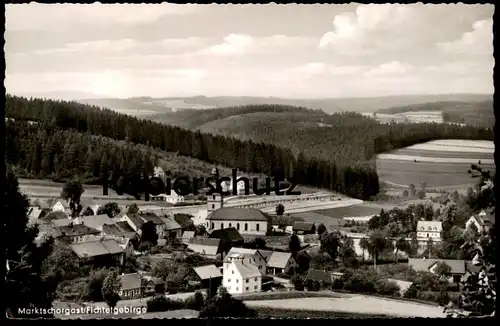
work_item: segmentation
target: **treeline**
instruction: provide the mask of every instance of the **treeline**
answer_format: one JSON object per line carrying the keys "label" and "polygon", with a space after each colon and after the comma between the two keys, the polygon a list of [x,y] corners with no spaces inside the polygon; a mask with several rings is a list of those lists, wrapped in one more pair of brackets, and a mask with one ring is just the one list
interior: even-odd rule
{"label": "treeline", "polygon": [[[117,140],[123,140],[137,144],[142,144],[209,162],[232,167],[251,173],[262,173],[272,176],[285,178],[292,177],[300,184],[332,189],[357,198],[367,198],[378,193],[379,189],[377,173],[374,168],[368,170],[364,167],[351,166],[339,166],[332,162],[303,156],[296,159],[290,150],[277,147],[273,145],[248,141],[239,141],[228,137],[209,135],[144,120],[107,110],[71,102],[35,99],[29,99],[6,95],[6,116],[15,120],[25,120],[38,121],[39,125],[22,124],[20,130],[37,128],[47,130],[47,134],[56,133],[60,129],[101,136]],[[58,161],[62,160],[66,166],[80,165],[83,161],[74,161],[73,156],[64,154],[57,157]],[[108,164],[110,169],[120,169],[118,158]],[[11,156],[17,157],[20,146],[10,146]],[[24,168],[30,168],[30,159],[16,161]],[[24,155],[31,150],[41,151],[28,146],[28,150],[24,150]],[[17,136],[13,143],[21,140],[24,136]],[[40,135],[32,135],[33,139],[39,139]]]}

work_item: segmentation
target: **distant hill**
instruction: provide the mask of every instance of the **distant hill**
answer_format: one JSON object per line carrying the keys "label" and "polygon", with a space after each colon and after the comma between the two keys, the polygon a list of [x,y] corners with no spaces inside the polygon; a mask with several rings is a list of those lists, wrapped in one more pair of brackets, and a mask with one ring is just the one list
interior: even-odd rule
{"label": "distant hill", "polygon": [[151,98],[145,97],[138,97],[136,98],[131,98],[123,99],[113,98],[83,99],[79,99],[77,102],[84,104],[91,105],[108,108],[121,113],[138,116],[148,115],[167,112],[172,112],[172,108],[165,104],[160,102],[155,101]]}
{"label": "distant hill", "polygon": [[495,120],[492,97],[491,99],[480,101],[445,101],[417,104],[412,104],[403,106],[399,106],[378,110],[377,113],[388,114],[398,114],[407,112],[440,111],[443,115],[443,119],[445,122],[458,123],[488,128],[493,128]]}

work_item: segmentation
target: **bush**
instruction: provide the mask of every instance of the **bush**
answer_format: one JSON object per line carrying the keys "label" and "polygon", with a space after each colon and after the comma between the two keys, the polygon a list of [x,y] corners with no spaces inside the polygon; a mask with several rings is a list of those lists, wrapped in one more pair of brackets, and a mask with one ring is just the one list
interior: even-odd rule
{"label": "bush", "polygon": [[374,285],[376,293],[383,295],[395,296],[399,296],[400,292],[400,287],[395,283],[390,281],[384,280],[377,280]]}
{"label": "bush", "polygon": [[194,295],[186,299],[184,303],[186,309],[195,310],[200,311],[204,306],[205,302],[203,294],[200,292],[196,292]]}
{"label": "bush", "polygon": [[338,279],[334,279],[332,284],[331,287],[332,290],[340,290],[344,288],[344,282],[343,284],[342,280]]}
{"label": "bush", "polygon": [[178,310],[184,308],[184,302],[180,301],[174,300],[169,299],[163,296],[157,296],[147,301],[147,312],[158,312],[174,310]]}

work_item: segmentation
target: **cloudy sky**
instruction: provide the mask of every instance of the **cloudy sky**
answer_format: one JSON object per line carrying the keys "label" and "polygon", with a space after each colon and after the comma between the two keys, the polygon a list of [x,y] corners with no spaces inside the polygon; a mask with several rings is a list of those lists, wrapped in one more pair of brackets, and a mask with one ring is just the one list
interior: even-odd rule
{"label": "cloudy sky", "polygon": [[493,93],[493,66],[492,23],[493,5],[311,5],[238,5],[54,5],[24,4],[6,6],[5,54],[6,58],[6,88],[9,93],[18,94],[56,92],[83,92],[112,97],[151,96],[157,97],[203,95],[209,96],[228,95],[269,96],[297,98],[382,96],[412,94]]}

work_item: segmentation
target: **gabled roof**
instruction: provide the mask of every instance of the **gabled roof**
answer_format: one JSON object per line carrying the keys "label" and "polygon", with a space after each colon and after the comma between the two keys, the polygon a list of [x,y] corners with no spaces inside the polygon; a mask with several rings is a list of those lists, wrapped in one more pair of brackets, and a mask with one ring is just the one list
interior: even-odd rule
{"label": "gabled roof", "polygon": [[139,289],[141,288],[142,280],[141,275],[137,273],[130,273],[132,274],[127,274],[121,275],[119,276],[121,284],[121,289],[126,291],[127,290]]}
{"label": "gabled roof", "polygon": [[219,269],[215,265],[211,264],[211,265],[202,266],[193,268],[194,272],[200,277],[200,279],[204,280],[212,278],[219,278],[223,277]]}
{"label": "gabled roof", "polygon": [[255,277],[261,277],[262,275],[260,271],[256,265],[247,262],[241,261],[233,261],[232,263],[235,267],[243,279],[245,279]]}
{"label": "gabled roof", "polygon": [[435,265],[435,264],[439,262],[443,262],[450,266],[451,270],[451,274],[465,274],[465,260],[455,260],[433,259],[427,259],[409,258],[408,262],[409,266],[413,268],[416,271],[422,271],[429,272],[431,267]]}
{"label": "gabled roof", "polygon": [[312,222],[307,222],[296,221],[293,225],[293,230],[302,231],[310,231],[310,232],[314,231],[315,227],[314,223]]}
{"label": "gabled roof", "polygon": [[100,229],[102,228],[104,224],[110,225],[114,225],[115,224],[113,220],[106,214],[101,214],[99,215],[95,215],[78,217],[75,222],[78,223],[88,226],[95,229]]}
{"label": "gabled roof", "polygon": [[30,207],[28,212],[29,216],[29,219],[33,219],[34,220],[38,219],[42,216],[43,210],[38,207]]}
{"label": "gabled roof", "polygon": [[207,218],[207,220],[217,220],[244,221],[263,221],[267,222],[272,220],[268,214],[264,213],[257,209],[251,208],[223,207],[211,213]]}
{"label": "gabled roof", "polygon": [[58,233],[62,236],[66,236],[70,237],[75,236],[80,236],[87,235],[98,234],[101,232],[98,230],[84,225],[78,224],[72,224],[68,225],[55,227]]}
{"label": "gabled roof", "polygon": [[178,230],[182,228],[173,218],[162,218],[165,230]]}
{"label": "gabled roof", "polygon": [[189,244],[188,245],[188,249],[193,251],[197,253],[214,256],[218,254],[219,252],[220,239],[198,238],[192,238]]}
{"label": "gabled roof", "polygon": [[89,257],[93,257],[105,255],[110,255],[122,253],[123,249],[119,246],[118,242],[112,239],[105,239],[107,240],[102,240],[83,242],[70,245],[70,247],[75,254],[80,258]]}
{"label": "gabled roof", "polygon": [[209,238],[203,237],[195,237],[190,239],[190,244],[194,244],[204,246],[209,246],[218,247],[220,243],[220,239]]}
{"label": "gabled roof", "polygon": [[126,215],[128,218],[138,229],[142,227],[142,226],[145,222],[143,218],[141,218],[139,214],[126,214]]}
{"label": "gabled roof", "polygon": [[123,237],[130,239],[134,237],[136,233],[136,232],[132,230],[130,231],[125,231],[116,224],[110,224],[112,225],[105,224],[102,226],[102,230],[105,235]]}
{"label": "gabled roof", "polygon": [[225,241],[235,243],[240,242],[244,242],[244,239],[238,231],[233,227],[230,228],[220,229],[212,231],[209,236],[209,238],[217,238],[223,241]]}
{"label": "gabled roof", "polygon": [[267,263],[268,268],[269,267],[276,268],[285,268],[290,259],[292,259],[292,254],[288,252],[280,252],[274,251],[270,257]]}
{"label": "gabled roof", "polygon": [[53,202],[52,207],[59,202],[63,205],[64,208],[69,209],[70,207],[69,202],[64,199],[60,198],[57,199]]}
{"label": "gabled roof", "polygon": [[268,250],[266,250],[258,249],[259,252],[265,260],[267,263],[269,260],[269,259],[271,256],[273,252],[274,251]]}
{"label": "gabled roof", "polygon": [[183,228],[185,228],[193,224],[193,221],[188,214],[175,214],[174,216],[174,220]]}
{"label": "gabled roof", "polygon": [[160,225],[164,224],[164,220],[155,214],[150,212],[144,212],[139,214],[139,216],[143,219],[145,223],[148,222],[150,222],[156,225]]}
{"label": "gabled roof", "polygon": [[48,213],[43,217],[43,218],[47,220],[67,219],[69,219],[69,215],[64,212],[60,211],[52,211]]}
{"label": "gabled roof", "polygon": [[120,221],[115,223],[122,231],[127,232],[131,232],[135,233],[134,229],[130,226],[128,222],[124,221]]}
{"label": "gabled roof", "polygon": [[307,280],[311,280],[321,282],[329,282],[330,280],[330,278],[326,272],[322,270],[312,269],[310,269],[307,274],[305,278]]}
{"label": "gabled roof", "polygon": [[440,221],[418,221],[417,224],[417,232],[441,232],[443,231],[442,226],[442,222]]}

